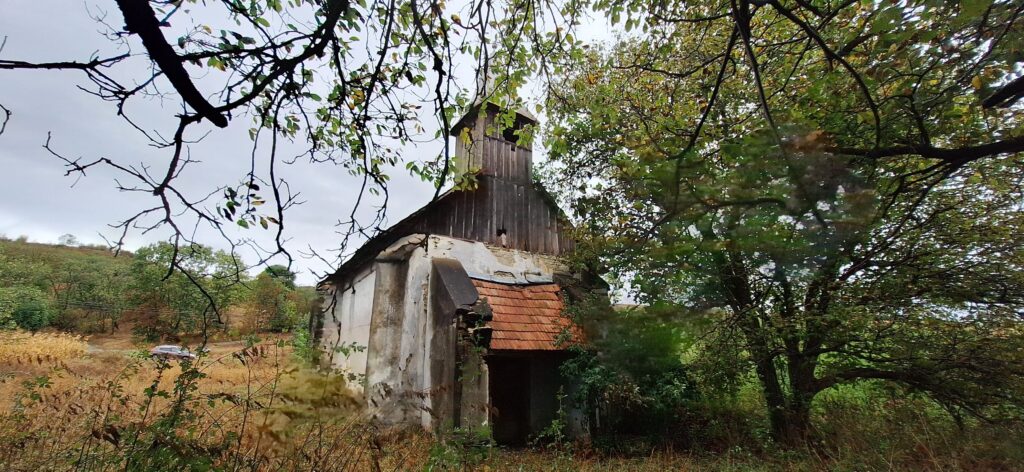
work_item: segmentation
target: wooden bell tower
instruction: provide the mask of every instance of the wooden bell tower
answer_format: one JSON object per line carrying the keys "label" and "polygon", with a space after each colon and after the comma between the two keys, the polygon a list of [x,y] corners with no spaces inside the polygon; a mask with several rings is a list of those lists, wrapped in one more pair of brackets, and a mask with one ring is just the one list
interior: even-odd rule
{"label": "wooden bell tower", "polygon": [[453,126],[451,133],[455,138],[455,171],[461,174],[471,171],[477,171],[478,178],[497,179],[509,182],[528,183],[532,182],[532,136],[538,120],[525,109],[520,109],[512,115],[493,103],[485,102],[477,106]]}

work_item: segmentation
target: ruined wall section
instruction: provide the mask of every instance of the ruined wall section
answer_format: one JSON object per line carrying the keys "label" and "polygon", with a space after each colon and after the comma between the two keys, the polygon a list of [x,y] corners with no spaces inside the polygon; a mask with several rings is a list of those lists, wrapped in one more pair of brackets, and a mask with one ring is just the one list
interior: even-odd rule
{"label": "ruined wall section", "polygon": [[495,246],[479,242],[440,236],[431,236],[428,249],[433,257],[445,257],[460,261],[470,277],[502,283],[517,284],[552,283],[555,274],[568,274],[568,268],[561,260],[554,256]]}
{"label": "ruined wall section", "polygon": [[449,401],[455,390],[455,382],[463,382],[463,376],[459,374],[434,378],[431,372],[451,372],[451,369],[438,369],[433,363],[455,362],[452,355],[455,346],[439,346],[438,339],[451,337],[446,333],[451,314],[432,313],[430,286],[433,258],[445,258],[459,261],[470,277],[505,283],[525,284],[551,282],[556,274],[564,274],[568,269],[556,257],[443,236],[415,234],[401,239],[382,251],[352,283],[339,289],[338,302],[326,316],[322,337],[325,348],[338,343],[365,343],[366,350],[345,356],[335,355],[332,360],[333,366],[365,375],[365,395],[369,415],[382,423],[418,425],[428,429],[451,427],[455,421],[475,426],[486,425],[487,371],[484,362],[473,362],[476,371],[465,379],[467,384],[460,402],[460,419],[452,418],[449,411],[435,411],[432,406]]}
{"label": "ruined wall section", "polygon": [[351,374],[356,380],[349,383],[349,387],[356,392],[363,392],[363,384],[360,380],[365,376],[367,369],[367,346],[369,342],[372,310],[376,280],[376,273],[370,265],[348,280],[327,288],[324,294],[324,304],[323,325],[320,335],[321,345],[326,352],[330,365],[345,374]]}

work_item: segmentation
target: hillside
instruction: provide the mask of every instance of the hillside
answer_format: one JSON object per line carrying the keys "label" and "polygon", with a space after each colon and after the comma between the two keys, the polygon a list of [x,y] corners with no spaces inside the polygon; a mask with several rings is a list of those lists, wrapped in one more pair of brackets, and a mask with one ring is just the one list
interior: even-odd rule
{"label": "hillside", "polygon": [[30,259],[52,265],[58,265],[69,260],[84,258],[120,259],[127,260],[132,257],[132,253],[128,251],[122,251],[116,256],[108,247],[100,245],[87,245],[73,246],[32,242],[21,240],[7,239],[0,236],[0,253],[10,257],[22,259]]}
{"label": "hillside", "polygon": [[[202,333],[221,336],[264,331],[288,331],[305,324],[314,294],[308,288],[294,287],[294,274],[283,267],[273,266],[255,278],[238,270],[246,264],[227,253],[203,246],[195,246],[175,252],[167,243],[158,243],[141,248],[133,253],[125,251],[116,254],[105,247],[44,244],[0,238],[0,328],[9,329],[16,326],[33,331],[47,327],[82,334],[128,330],[140,338],[173,340]],[[189,275],[176,271],[168,276],[167,270],[176,254],[180,266],[189,269]]]}

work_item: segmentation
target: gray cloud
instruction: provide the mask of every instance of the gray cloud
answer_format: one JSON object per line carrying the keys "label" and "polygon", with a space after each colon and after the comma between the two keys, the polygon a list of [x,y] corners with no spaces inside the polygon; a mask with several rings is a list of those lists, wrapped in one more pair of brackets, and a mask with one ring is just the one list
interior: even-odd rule
{"label": "gray cloud", "polygon": [[[0,71],[0,102],[14,113],[5,134],[0,135],[0,232],[12,237],[26,234],[33,241],[54,242],[60,234],[73,233],[83,242],[100,243],[102,235],[116,238],[116,233],[107,226],[154,204],[152,197],[116,191],[113,171],[97,168],[83,178],[65,177],[62,163],[42,148],[50,131],[53,147],[64,155],[87,160],[105,156],[126,162],[150,165],[157,173],[167,162],[169,152],[151,147],[147,139],[117,116],[114,106],[75,87],[89,87],[89,80],[74,71]],[[98,31],[103,28],[90,18],[84,3],[25,0],[4,0],[0,17],[0,35],[8,38],[0,57],[36,61],[82,60],[97,52],[99,56],[121,53]],[[349,216],[360,181],[338,165],[310,164],[300,159],[297,163],[279,170],[305,202],[285,215],[289,247],[297,254],[308,246],[323,252],[337,247],[340,239],[333,224]],[[210,136],[190,147],[191,157],[203,161],[185,170],[178,183],[193,196],[201,196],[220,186],[237,183],[246,173],[251,145],[244,117],[238,117],[226,131],[209,127]],[[400,168],[393,169],[388,219],[395,222],[427,202],[433,194],[433,188]],[[173,129],[176,101],[135,101],[129,111],[142,126],[169,134]],[[315,281],[309,270],[327,270],[320,262],[296,257],[303,284]],[[144,77],[149,61],[136,59],[117,70],[124,77]],[[135,234],[127,239],[129,250],[167,237],[167,233]],[[414,157],[427,158],[438,154],[442,143],[434,142],[409,150]],[[119,25],[113,1],[87,5],[93,15],[110,9],[110,24]],[[231,229],[232,235],[250,237],[269,245],[269,231]],[[224,249],[227,245],[209,230],[201,230],[198,239]],[[360,214],[367,216],[375,203],[372,199]]]}

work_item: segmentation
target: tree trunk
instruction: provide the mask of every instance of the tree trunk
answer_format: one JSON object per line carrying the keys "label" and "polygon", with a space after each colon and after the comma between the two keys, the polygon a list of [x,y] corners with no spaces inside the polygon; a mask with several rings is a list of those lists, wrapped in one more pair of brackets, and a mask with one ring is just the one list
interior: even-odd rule
{"label": "tree trunk", "polygon": [[788,393],[783,390],[778,369],[766,346],[759,342],[758,333],[749,331],[749,327],[744,330],[747,336],[748,346],[754,359],[756,372],[765,398],[772,438],[778,443],[787,447],[800,447],[806,443],[810,432],[810,412],[811,404],[816,393],[814,373],[816,359],[808,359],[801,356],[790,356],[787,360],[787,371],[789,375],[790,389]]}
{"label": "tree trunk", "polygon": [[755,367],[758,378],[761,384],[763,394],[765,398],[770,426],[773,438],[779,440],[788,428],[788,408],[785,396],[778,378],[773,362],[769,359],[755,360]]}
{"label": "tree trunk", "polygon": [[792,401],[786,411],[784,423],[780,425],[777,430],[773,432],[773,438],[779,443],[787,447],[799,447],[805,445],[809,437],[810,427],[810,404],[801,404]]}
{"label": "tree trunk", "polygon": [[814,395],[814,374],[816,359],[802,356],[799,352],[799,343],[794,344],[786,356],[792,396],[788,398],[780,380],[781,376],[776,366],[776,356],[769,341],[770,318],[759,313],[755,306],[746,268],[740,255],[734,252],[716,254],[715,258],[720,271],[719,275],[730,298],[731,307],[738,316],[738,325],[745,338],[746,346],[754,362],[757,375],[765,398],[772,437],[781,444],[792,447],[801,445],[806,439],[810,424],[810,402]]}
{"label": "tree trunk", "polygon": [[764,338],[764,333],[759,321],[754,315],[748,315],[740,324],[749,351],[754,362],[756,372],[765,399],[772,436],[779,443],[790,445],[795,445],[806,430],[807,420],[800,422],[802,415],[794,411],[794,404],[787,397],[780,380],[780,376],[775,364],[775,359]]}
{"label": "tree trunk", "polygon": [[788,377],[790,382],[789,423],[784,442],[794,445],[803,444],[808,438],[810,426],[810,411],[813,399],[819,390],[815,373],[818,360],[816,355],[807,355],[797,351],[787,356]]}

